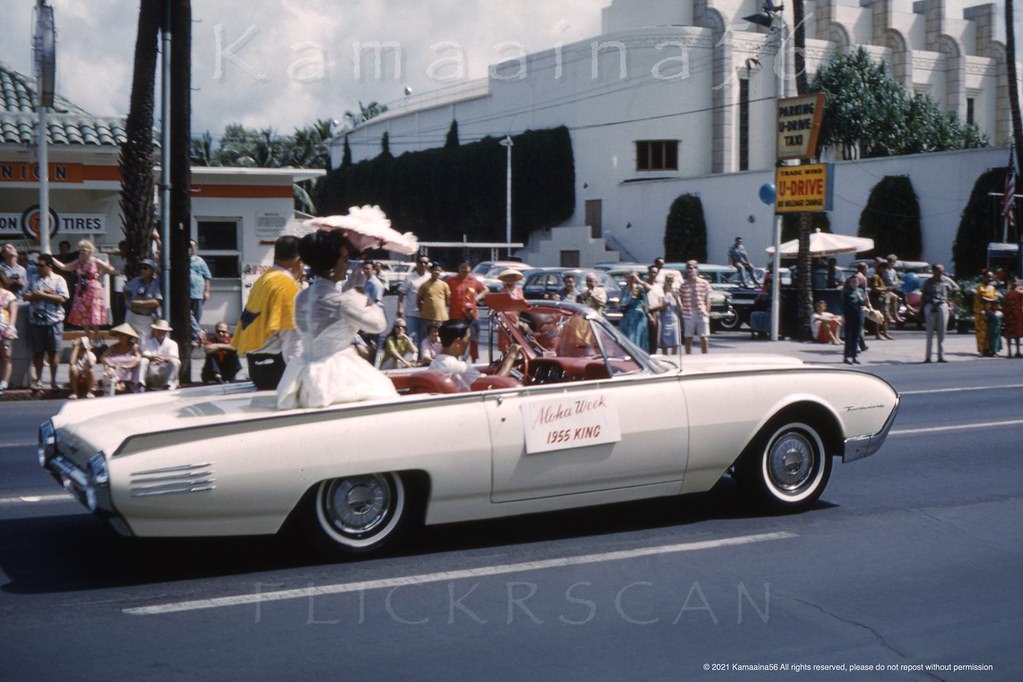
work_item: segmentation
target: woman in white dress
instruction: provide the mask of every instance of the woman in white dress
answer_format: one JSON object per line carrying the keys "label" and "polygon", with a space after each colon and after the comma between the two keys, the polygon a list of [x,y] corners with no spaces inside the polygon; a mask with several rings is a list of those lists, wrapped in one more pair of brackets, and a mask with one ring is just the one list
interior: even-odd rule
{"label": "woman in white dress", "polygon": [[322,407],[333,404],[398,396],[394,386],[384,374],[360,357],[352,343],[359,330],[378,335],[387,327],[384,310],[356,289],[341,291],[338,283],[344,280],[349,266],[349,257],[358,257],[359,252],[340,230],[321,230],[307,235],[300,240],[299,252],[303,260],[317,276],[317,281],[296,296],[295,323],[300,336],[299,356],[290,360],[277,390],[277,409]]}

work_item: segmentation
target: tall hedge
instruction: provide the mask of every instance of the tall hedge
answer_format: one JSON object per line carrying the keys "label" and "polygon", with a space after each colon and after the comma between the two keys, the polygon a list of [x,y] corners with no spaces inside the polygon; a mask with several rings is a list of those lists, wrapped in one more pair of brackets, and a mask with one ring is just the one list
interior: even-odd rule
{"label": "tall hedge", "polygon": [[[329,172],[317,186],[317,205],[322,214],[345,213],[350,205],[377,204],[385,211],[396,229],[413,232],[423,241],[462,241],[463,234],[468,241],[504,242],[506,226],[506,150],[497,139],[488,136],[478,142],[404,153],[397,158],[386,154]],[[523,132],[513,137],[512,160],[512,240],[525,242],[531,231],[561,223],[571,217],[575,208],[574,162],[570,133],[566,127]]]}
{"label": "tall hedge", "polygon": [[[1004,190],[1004,185],[1007,168],[1003,167],[989,170],[978,178],[972,190],[969,201],[962,214],[953,247],[954,271],[957,277],[972,277],[979,273],[986,265],[988,243],[1002,241],[1001,194]],[[996,196],[988,196],[993,192]]]}
{"label": "tall hedge", "polygon": [[873,254],[884,257],[892,252],[904,260],[920,260],[922,253],[922,237],[920,207],[911,180],[908,176],[886,176],[873,187],[860,217],[858,232],[859,236],[873,239],[875,244]]}
{"label": "tall hedge", "polygon": [[678,197],[673,201],[666,220],[664,240],[664,258],[671,263],[692,259],[702,262],[707,262],[707,229],[701,199],[696,195],[686,194]]}

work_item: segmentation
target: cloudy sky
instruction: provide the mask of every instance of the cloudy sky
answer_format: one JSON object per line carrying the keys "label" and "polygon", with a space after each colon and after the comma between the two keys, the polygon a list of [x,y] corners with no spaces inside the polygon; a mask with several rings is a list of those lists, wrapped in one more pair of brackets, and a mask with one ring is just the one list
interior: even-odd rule
{"label": "cloudy sky", "polygon": [[[227,123],[238,122],[257,128],[271,127],[286,134],[317,119],[341,119],[346,110],[356,110],[358,101],[390,103],[402,99],[407,84],[416,94],[487,74],[487,65],[515,56],[507,43],[518,43],[529,53],[599,34],[601,8],[611,0],[458,0],[193,0],[193,134],[209,130],[217,137]],[[58,92],[96,115],[125,115],[128,109],[139,0],[51,0],[57,25]],[[0,25],[0,62],[27,75],[32,75],[31,44],[33,0],[2,0],[5,16]],[[372,57],[365,54],[357,79],[354,46],[375,41],[397,43],[403,55],[400,74],[396,73],[392,56],[385,57],[383,72],[377,75]]]}
{"label": "cloudy sky", "polygon": [[[358,101],[399,102],[407,85],[417,94],[486,75],[488,66],[521,54],[515,50],[534,52],[599,34],[601,9],[611,0],[271,0],[193,0],[193,134],[211,131],[217,138],[227,123],[238,122],[253,128],[271,127],[284,135],[317,119],[342,119],[345,110],[356,110]],[[58,91],[93,114],[123,116],[128,109],[139,0],[49,0],[55,8],[58,36]],[[32,0],[2,0],[4,15],[0,27],[0,62],[31,76]],[[357,72],[355,46],[374,42],[399,44],[403,57],[399,74],[389,56],[378,75],[371,58],[365,56]],[[1023,7],[1017,7],[1017,19],[1023,19]],[[1023,36],[1023,25],[1017,23],[1017,35]]]}

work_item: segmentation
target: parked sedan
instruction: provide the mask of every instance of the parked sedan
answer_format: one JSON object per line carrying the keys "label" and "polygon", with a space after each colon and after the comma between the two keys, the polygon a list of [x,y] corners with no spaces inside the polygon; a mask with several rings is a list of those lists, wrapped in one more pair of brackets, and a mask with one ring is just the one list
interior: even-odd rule
{"label": "parked sedan", "polygon": [[[836,456],[846,462],[877,453],[895,419],[900,397],[884,379],[852,370],[807,365],[792,357],[722,353],[670,359],[646,354],[597,313],[571,303],[527,302],[497,293],[491,303],[491,362],[469,392],[456,392],[450,378],[429,370],[403,370],[391,374],[398,397],[304,409],[277,410],[275,395],[245,383],[68,402],[39,428],[39,462],[62,486],[121,533],[141,537],[179,537],[269,534],[295,528],[332,557],[375,550],[391,544],[418,525],[512,516],[625,501],[708,491],[723,476],[735,476],[743,493],[771,510],[794,512],[810,509],[825,490]],[[513,377],[493,375],[502,349],[516,349]]]}
{"label": "parked sedan", "polygon": [[615,278],[605,271],[570,268],[537,268],[527,273],[523,286],[523,292],[526,299],[558,300],[564,287],[564,279],[566,275],[575,276],[576,287],[581,293],[585,288],[585,282],[588,275],[595,276],[598,285],[606,291],[608,299],[604,312],[604,316],[616,323],[621,319],[622,315],[620,307],[621,289]]}

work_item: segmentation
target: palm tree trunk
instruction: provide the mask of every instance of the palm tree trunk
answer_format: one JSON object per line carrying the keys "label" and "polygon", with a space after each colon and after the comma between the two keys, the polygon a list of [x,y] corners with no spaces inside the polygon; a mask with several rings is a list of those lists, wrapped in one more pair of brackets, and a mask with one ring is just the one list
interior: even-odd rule
{"label": "palm tree trunk", "polygon": [[121,148],[119,163],[122,189],[120,203],[122,218],[122,229],[127,245],[125,271],[131,277],[137,273],[139,260],[145,252],[148,238],[154,223],[153,198],[153,149],[153,119],[155,74],[158,32],[162,22],[164,0],[140,0],[140,6],[134,60],[134,70],[129,112],[126,123],[126,140]]}

